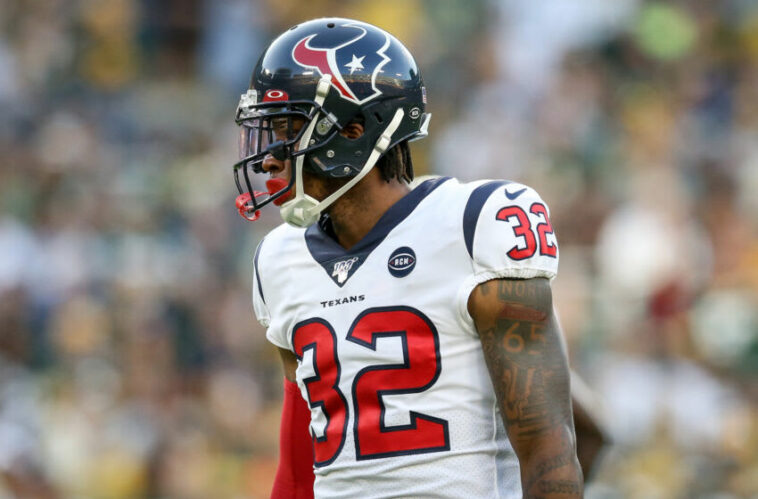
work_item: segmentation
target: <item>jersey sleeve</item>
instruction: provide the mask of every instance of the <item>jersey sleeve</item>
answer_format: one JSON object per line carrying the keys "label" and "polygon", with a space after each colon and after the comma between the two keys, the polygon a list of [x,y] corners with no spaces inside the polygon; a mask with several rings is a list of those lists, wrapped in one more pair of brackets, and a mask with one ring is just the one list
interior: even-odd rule
{"label": "jersey sleeve", "polygon": [[261,241],[256,249],[254,260],[253,285],[252,290],[252,299],[256,318],[261,325],[265,327],[269,327],[270,321],[270,314],[265,301],[259,269],[259,259],[263,241]]}
{"label": "jersey sleeve", "polygon": [[463,231],[466,248],[472,262],[472,273],[466,280],[461,291],[459,303],[464,317],[468,318],[467,305],[469,294],[480,283],[499,278],[512,279],[525,279],[539,277],[554,278],[558,268],[558,244],[550,220],[548,207],[535,190],[523,184],[501,181],[482,183],[471,192],[464,211],[463,222]]}
{"label": "jersey sleeve", "polygon": [[260,271],[266,266],[261,264],[266,261],[263,249],[265,238],[258,246],[255,252],[252,293],[252,298],[255,315],[259,323],[263,326],[267,328],[266,336],[269,341],[280,348],[291,350],[284,332],[282,325],[271,316],[269,303],[265,302],[267,298],[265,290],[267,289],[265,275]]}

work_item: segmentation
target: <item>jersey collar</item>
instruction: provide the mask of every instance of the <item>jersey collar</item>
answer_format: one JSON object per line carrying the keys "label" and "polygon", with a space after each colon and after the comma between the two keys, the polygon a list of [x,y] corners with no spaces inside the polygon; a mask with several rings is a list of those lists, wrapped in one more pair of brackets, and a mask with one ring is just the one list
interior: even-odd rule
{"label": "jersey collar", "polygon": [[305,230],[305,240],[309,251],[315,261],[319,263],[338,286],[342,287],[361,265],[372,251],[385,239],[389,232],[407,218],[420,203],[424,199],[438,187],[451,178],[441,177],[428,180],[419,185],[389,208],[370,231],[358,243],[348,250],[339,245],[325,230],[319,223],[312,225]]}

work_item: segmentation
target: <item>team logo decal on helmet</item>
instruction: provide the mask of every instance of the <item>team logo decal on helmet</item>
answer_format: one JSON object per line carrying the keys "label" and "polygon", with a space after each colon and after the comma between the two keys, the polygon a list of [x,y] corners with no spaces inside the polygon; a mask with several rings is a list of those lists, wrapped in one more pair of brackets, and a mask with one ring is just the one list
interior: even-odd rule
{"label": "team logo decal on helmet", "polygon": [[[318,34],[309,35],[296,43],[292,51],[292,58],[299,65],[305,68],[318,70],[321,75],[332,75],[331,82],[343,98],[357,104],[362,104],[376,97],[382,93],[376,86],[377,75],[382,71],[382,67],[392,60],[384,53],[390,45],[390,39],[387,33],[381,32],[374,32],[370,34],[364,27],[347,23],[332,28],[341,31],[335,35],[345,40],[335,45],[332,41],[330,46],[319,46]],[[371,74],[371,84],[374,92],[360,100],[342,76],[343,71],[348,71],[351,75],[358,70],[362,71],[374,64],[374,68]],[[357,54],[349,48],[367,35],[376,37],[376,53]],[[331,39],[336,33],[329,33]]]}

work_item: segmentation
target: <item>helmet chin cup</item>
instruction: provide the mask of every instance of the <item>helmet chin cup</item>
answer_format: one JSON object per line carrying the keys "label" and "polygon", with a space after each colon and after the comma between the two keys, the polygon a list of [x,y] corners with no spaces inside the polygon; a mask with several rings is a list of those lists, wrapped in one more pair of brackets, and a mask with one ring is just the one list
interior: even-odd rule
{"label": "helmet chin cup", "polygon": [[318,208],[319,203],[316,199],[303,193],[302,197],[299,196],[281,205],[279,210],[284,221],[290,225],[300,228],[306,228],[314,223],[318,221],[321,212]]}

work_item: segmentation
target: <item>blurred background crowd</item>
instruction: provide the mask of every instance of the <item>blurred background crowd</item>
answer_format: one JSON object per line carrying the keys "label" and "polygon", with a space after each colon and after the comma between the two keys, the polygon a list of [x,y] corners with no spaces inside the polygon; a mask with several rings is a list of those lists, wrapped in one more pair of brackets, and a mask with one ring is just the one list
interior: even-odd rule
{"label": "blurred background crowd", "polygon": [[549,204],[561,247],[561,270],[553,286],[574,369],[591,389],[598,414],[612,441],[587,488],[588,498],[758,498],[758,2],[747,0],[681,1],[609,0],[401,0],[343,2],[335,0],[0,0],[0,498],[266,498],[275,472],[282,377],[277,356],[253,318],[250,297],[253,250],[263,235],[281,221],[276,209],[265,210],[260,222],[248,224],[235,212],[232,168],[237,152],[234,110],[258,55],[274,35],[301,20],[329,15],[360,18],[391,31],[414,52],[429,90],[430,138],[412,146],[418,174],[454,175],[462,179],[507,178],[533,185]]}

